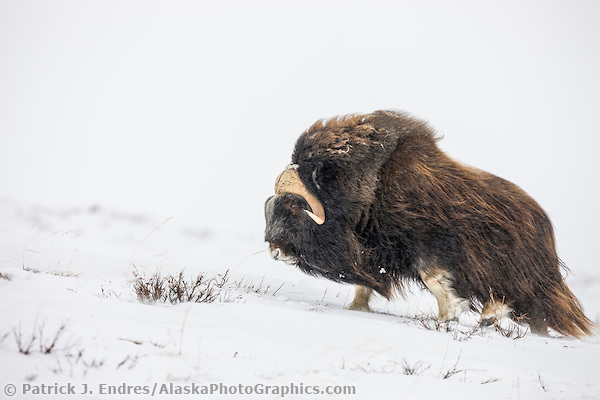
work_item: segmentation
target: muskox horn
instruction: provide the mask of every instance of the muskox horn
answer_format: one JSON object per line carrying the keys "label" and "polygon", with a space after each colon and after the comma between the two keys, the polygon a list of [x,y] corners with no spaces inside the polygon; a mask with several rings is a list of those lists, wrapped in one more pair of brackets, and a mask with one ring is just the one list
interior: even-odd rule
{"label": "muskox horn", "polygon": [[275,185],[275,194],[278,195],[285,193],[297,194],[305,199],[312,210],[304,210],[318,225],[322,225],[325,221],[325,212],[323,206],[315,196],[308,192],[306,187],[301,181],[296,169],[298,165],[291,165],[278,176]]}

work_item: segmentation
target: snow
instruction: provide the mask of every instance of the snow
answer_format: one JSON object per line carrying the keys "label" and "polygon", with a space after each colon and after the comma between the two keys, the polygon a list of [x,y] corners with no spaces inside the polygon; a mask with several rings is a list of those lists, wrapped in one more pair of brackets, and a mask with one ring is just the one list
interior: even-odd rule
{"label": "snow", "polygon": [[[22,393],[23,384],[38,392],[75,384],[80,398],[148,398],[150,394],[100,394],[100,383],[117,391],[171,387],[182,390],[197,385],[264,385],[281,394],[248,396],[255,398],[281,398],[285,389],[354,385],[357,395],[319,396],[315,398],[387,398],[600,399],[600,346],[596,336],[581,340],[525,334],[506,337],[491,327],[473,331],[478,316],[462,315],[459,323],[437,324],[434,296],[415,287],[404,297],[392,301],[376,298],[372,314],[343,309],[353,298],[354,288],[307,276],[293,267],[271,260],[262,239],[264,201],[272,194],[274,179],[287,166],[296,137],[317,120],[342,114],[387,109],[402,109],[429,121],[444,137],[440,146],[457,159],[513,181],[533,196],[548,212],[555,226],[559,254],[571,270],[566,280],[592,320],[600,323],[600,276],[597,266],[598,196],[600,101],[600,6],[594,2],[447,2],[436,0],[415,2],[291,1],[138,1],[104,2],[6,0],[0,1],[0,336],[0,397],[11,383],[17,386],[16,398],[57,397]],[[148,304],[138,301],[132,286],[135,270],[141,275],[184,273],[190,279],[203,272],[212,277],[228,273],[229,282],[214,303]],[[205,398],[244,398],[233,394]],[[285,398],[314,397],[288,393]],[[85,383],[93,394],[81,395]],[[517,329],[504,320],[505,329]]]}
{"label": "snow", "polygon": [[[433,330],[436,305],[432,295],[418,289],[392,303],[379,298],[373,304],[376,314],[344,310],[352,298],[353,288],[303,275],[292,267],[270,259],[260,238],[221,233],[198,232],[172,219],[165,221],[113,213],[103,209],[57,211],[3,199],[1,203],[3,227],[0,236],[0,273],[11,280],[0,279],[0,325],[1,383],[34,385],[74,384],[79,394],[85,383],[96,393],[84,398],[102,398],[99,385],[136,385],[142,387],[174,383],[190,390],[190,385],[256,385],[355,386],[357,398],[397,398],[425,399],[443,394],[447,398],[478,396],[495,399],[515,398],[542,399],[594,398],[600,394],[600,345],[596,337],[579,340],[526,334],[521,338],[506,338],[491,328],[468,335],[477,322],[475,315],[464,315],[459,323]],[[213,303],[146,304],[138,301],[132,286],[133,271],[143,274],[177,274],[181,269],[188,278],[203,272],[222,275],[229,269],[229,280],[219,300]],[[575,293],[591,296],[598,291],[598,282],[569,281]],[[19,352],[16,336],[26,343],[35,336],[29,355]],[[43,353],[62,325],[64,329],[50,354]],[[599,315],[598,302],[585,305],[589,315]],[[407,374],[404,367],[417,368],[414,375]],[[415,316],[430,321],[421,324]],[[289,394],[286,398],[307,397]]]}

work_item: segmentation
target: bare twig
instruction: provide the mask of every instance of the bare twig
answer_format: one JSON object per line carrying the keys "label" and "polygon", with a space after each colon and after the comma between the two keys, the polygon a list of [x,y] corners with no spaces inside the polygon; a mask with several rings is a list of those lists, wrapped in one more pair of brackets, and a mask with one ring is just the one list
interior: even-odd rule
{"label": "bare twig", "polygon": [[417,361],[413,366],[409,365],[407,361],[403,358],[402,365],[402,370],[403,374],[408,375],[421,375],[425,370],[429,369],[429,365],[425,366],[422,361]]}
{"label": "bare twig", "polygon": [[3,280],[11,281],[12,279],[12,275],[4,273],[0,273],[0,279],[5,279]]}
{"label": "bare twig", "polygon": [[447,379],[463,371],[463,370],[458,368],[458,364],[460,360],[460,356],[459,356],[454,365],[441,376],[443,380],[444,379]]}
{"label": "bare twig", "polygon": [[40,325],[38,330],[39,334],[39,342],[40,352],[44,354],[50,354],[53,350],[58,342],[61,336],[66,328],[66,324],[63,323],[58,329],[54,335],[53,339],[46,343],[43,338],[43,333],[45,329],[45,324]]}
{"label": "bare twig", "polygon": [[17,328],[13,328],[12,330],[19,352],[25,355],[29,355],[34,344],[36,340],[35,331],[28,338],[24,338],[20,326]]}
{"label": "bare twig", "polygon": [[541,377],[541,371],[538,371],[538,380],[541,387],[544,392],[548,392],[548,388],[547,388],[545,383],[543,381]]}

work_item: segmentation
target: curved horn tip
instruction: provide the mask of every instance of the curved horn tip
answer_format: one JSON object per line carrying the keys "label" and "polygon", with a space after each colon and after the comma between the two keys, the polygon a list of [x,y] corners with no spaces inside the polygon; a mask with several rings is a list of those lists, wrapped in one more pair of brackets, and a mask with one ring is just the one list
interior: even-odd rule
{"label": "curved horn tip", "polygon": [[312,212],[308,210],[305,210],[306,214],[316,223],[319,225],[320,225],[324,224],[325,220],[325,219],[318,216]]}

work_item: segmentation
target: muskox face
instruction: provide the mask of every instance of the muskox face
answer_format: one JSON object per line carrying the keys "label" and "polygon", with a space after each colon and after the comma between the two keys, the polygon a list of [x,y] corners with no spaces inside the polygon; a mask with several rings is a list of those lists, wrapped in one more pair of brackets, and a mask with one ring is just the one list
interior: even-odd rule
{"label": "muskox face", "polygon": [[265,204],[265,212],[266,222],[265,239],[269,244],[269,250],[273,259],[283,261],[288,264],[293,265],[297,265],[300,259],[301,254],[301,233],[310,227],[306,226],[315,223],[305,212],[310,210],[307,202],[299,195],[287,193],[270,197]]}
{"label": "muskox face", "polygon": [[362,285],[376,290],[384,295],[388,295],[392,273],[380,274],[383,263],[392,257],[386,254],[380,255],[376,248],[397,248],[392,239],[384,239],[386,246],[378,246],[378,239],[364,235],[364,229],[383,226],[379,223],[368,225],[369,221],[377,217],[381,204],[373,205],[376,199],[381,197],[381,179],[388,179],[388,173],[381,167],[386,163],[397,144],[401,129],[397,129],[386,121],[399,117],[395,114],[383,112],[368,116],[355,116],[316,123],[299,136],[292,155],[291,164],[276,180],[274,196],[268,199],[265,205],[266,226],[265,235],[272,257],[297,266],[303,272],[340,282]]}
{"label": "muskox face", "polygon": [[265,204],[265,214],[266,222],[265,239],[269,244],[269,249],[272,257],[276,260],[281,260],[289,264],[298,265],[305,255],[303,242],[303,238],[313,229],[317,226],[323,225],[325,221],[325,213],[322,205],[315,196],[310,193],[301,181],[294,165],[287,168],[276,180],[275,189],[275,196],[270,197]]}
{"label": "muskox face", "polygon": [[266,220],[265,241],[269,243],[269,250],[273,258],[298,267],[303,272],[341,282],[366,284],[365,278],[360,271],[362,248],[358,243],[352,230],[340,221],[339,210],[330,208],[326,213],[322,202],[316,197],[325,195],[321,191],[317,191],[316,195],[311,193],[300,178],[297,164],[292,164],[276,179],[275,194],[265,202],[265,216]]}

